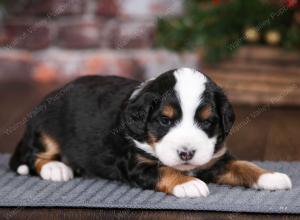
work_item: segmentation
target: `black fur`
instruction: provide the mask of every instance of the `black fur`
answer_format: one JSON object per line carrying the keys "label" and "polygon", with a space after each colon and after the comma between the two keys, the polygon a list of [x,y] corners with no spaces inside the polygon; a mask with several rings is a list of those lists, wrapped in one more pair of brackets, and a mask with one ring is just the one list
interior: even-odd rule
{"label": "black fur", "polygon": [[221,175],[227,171],[226,165],[231,161],[236,159],[228,152],[226,152],[214,165],[207,170],[200,170],[195,172],[194,175],[203,181],[207,183],[213,182],[217,182],[217,177]]}
{"label": "black fur", "polygon": [[[79,78],[47,96],[40,105],[46,108],[33,117],[28,123],[26,132],[10,161],[10,166],[15,172],[20,164],[28,164],[31,174],[36,174],[34,167],[36,154],[44,150],[40,138],[43,133],[48,134],[58,142],[61,150],[61,159],[67,160],[68,165],[79,175],[96,176],[114,180],[119,180],[143,188],[154,189],[159,177],[159,167],[163,165],[155,158],[136,147],[131,138],[141,141],[146,141],[150,131],[159,140],[167,133],[170,127],[160,125],[160,110],[164,103],[172,104],[177,111],[177,118],[173,119],[175,124],[181,117],[180,107],[173,89],[176,81],[173,75],[174,70],[164,73],[154,81],[146,85],[142,92],[130,99],[131,94],[140,83],[136,81],[119,77],[109,76],[91,76]],[[209,123],[198,123],[208,135],[218,134],[218,146],[222,145],[234,121],[233,110],[227,99],[219,87],[209,81],[204,97],[205,102],[213,104],[214,108],[214,114]],[[221,172],[224,164],[231,158],[226,154],[212,169],[197,174],[205,179],[203,180],[213,181],[215,175]],[[140,164],[137,158],[139,154],[156,162],[152,164]]]}
{"label": "black fur", "polygon": [[214,151],[218,151],[221,148],[233,125],[235,120],[235,116],[233,108],[228,99],[220,87],[217,85],[207,76],[209,80],[206,84],[206,90],[203,95],[204,103],[209,103],[213,105],[214,109],[214,115],[211,119],[213,122],[211,126],[207,131],[208,135],[218,134],[216,147]]}

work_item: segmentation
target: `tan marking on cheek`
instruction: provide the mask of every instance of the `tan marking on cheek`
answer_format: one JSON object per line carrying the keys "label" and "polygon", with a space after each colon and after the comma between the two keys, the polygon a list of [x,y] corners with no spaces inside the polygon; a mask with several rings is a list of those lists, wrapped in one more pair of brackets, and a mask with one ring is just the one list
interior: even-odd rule
{"label": "tan marking on cheek", "polygon": [[148,136],[148,143],[153,149],[155,146],[156,141],[157,143],[157,139],[153,134],[149,133]]}
{"label": "tan marking on cheek", "polygon": [[227,172],[217,178],[217,183],[222,184],[226,184],[233,185],[237,186],[237,185],[241,186],[252,187],[258,180],[261,175],[268,172],[268,171],[262,168],[261,168],[254,164],[250,162],[237,160],[237,161],[230,162],[227,166]]}
{"label": "tan marking on cheek", "polygon": [[175,117],[176,111],[171,105],[168,105],[164,106],[162,113],[163,115],[171,119]]}
{"label": "tan marking on cheek", "polygon": [[159,169],[159,173],[160,175],[159,180],[156,186],[156,190],[161,192],[170,193],[168,194],[172,193],[173,188],[177,185],[185,183],[196,179],[196,178],[189,176],[184,175],[183,173],[179,171],[169,167],[162,167],[160,168]]}
{"label": "tan marking on cheek", "polygon": [[41,137],[41,141],[44,147],[44,151],[40,153],[37,154],[37,158],[35,162],[35,168],[37,173],[39,174],[41,170],[42,166],[49,162],[54,160],[59,156],[60,152],[60,148],[58,143],[52,138],[48,135],[44,133]]}
{"label": "tan marking on cheek", "polygon": [[209,105],[206,106],[202,109],[201,109],[199,113],[199,117],[203,120],[205,120],[211,117],[212,115],[212,107]]}
{"label": "tan marking on cheek", "polygon": [[144,157],[140,155],[138,155],[137,158],[138,164],[141,164],[154,165],[158,163],[154,160],[149,159],[149,158]]}

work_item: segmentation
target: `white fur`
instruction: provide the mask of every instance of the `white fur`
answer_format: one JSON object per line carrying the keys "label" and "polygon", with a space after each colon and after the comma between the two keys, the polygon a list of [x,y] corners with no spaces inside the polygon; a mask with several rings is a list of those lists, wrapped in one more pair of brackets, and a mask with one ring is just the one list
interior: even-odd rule
{"label": "white fur", "polygon": [[[200,167],[196,165],[184,164],[183,164],[181,165],[174,166],[175,169],[183,171],[190,171],[189,174],[189,176],[195,176],[195,174],[191,171],[196,168],[200,168]],[[220,158],[221,157],[227,152],[227,148],[225,147],[221,148],[220,150],[213,154],[212,159]],[[202,165],[205,166],[205,164]]]}
{"label": "white fur", "polygon": [[149,144],[145,143],[142,143],[133,139],[132,139],[134,142],[136,146],[137,147],[151,155],[155,157],[156,157],[156,154],[153,147],[152,148]]}
{"label": "white fur", "polygon": [[154,81],[154,78],[152,78],[142,83],[134,90],[129,99],[130,100],[135,98],[153,79]]}
{"label": "white fur", "polygon": [[29,173],[29,167],[27,165],[24,164],[20,165],[17,169],[17,173],[20,175],[28,175]]}
{"label": "white fur", "polygon": [[74,177],[72,169],[63,163],[62,162],[54,161],[52,162],[46,163],[46,164],[42,166],[40,174],[41,178],[46,180],[59,181],[67,181],[74,178],[72,177]]}
{"label": "white fur", "polygon": [[[201,102],[201,98],[206,87],[205,86],[207,79],[204,74],[189,68],[181,68],[174,72],[174,76],[176,80],[175,88],[174,89],[179,100],[183,116],[180,122],[169,130],[169,132],[153,147],[146,143],[142,143],[135,140],[134,141],[137,147],[156,157],[164,164],[180,170],[187,170],[195,168],[196,166],[200,166],[208,162],[212,159],[216,142],[216,137],[210,138],[207,135],[203,130],[196,125],[194,120],[197,107],[198,107]],[[184,147],[188,147],[188,150],[196,150],[194,157],[186,164],[179,158],[178,153]],[[145,86],[149,81],[145,82],[147,83],[140,85],[130,98],[134,98]]]}
{"label": "white fur", "polygon": [[[156,155],[154,151],[153,147],[146,143],[142,143],[138,141],[133,139],[130,137],[128,137],[128,138],[133,140],[136,146],[137,147],[146,152],[155,157]],[[155,79],[153,78],[150,79],[140,84],[132,93],[129,99],[130,100],[131,100],[137,97],[140,92],[153,80]]]}
{"label": "white fur", "polygon": [[209,194],[209,190],[206,184],[202,181],[198,179],[197,179],[178,185],[175,186],[172,192],[172,194],[178,197],[200,197],[202,196],[207,197]]}
{"label": "white fur", "polygon": [[276,172],[274,173],[268,173],[262,174],[259,178],[257,182],[253,187],[257,189],[272,190],[277,190],[290,189],[292,188],[292,184],[290,178],[285,174]]}
{"label": "white fur", "polygon": [[198,107],[201,102],[202,95],[205,90],[205,83],[207,82],[207,78],[201,73],[189,68],[181,68],[174,73],[176,80],[175,90],[180,101],[180,105],[182,110],[182,118],[180,122],[169,130],[169,131],[159,142],[155,144],[155,148],[156,154],[160,161],[166,165],[174,167],[183,164],[183,161],[179,158],[178,153],[184,146],[189,148],[187,150],[196,150],[194,157],[189,162],[189,164],[198,166],[206,163],[212,159],[216,142],[216,137],[210,138],[207,135],[203,130],[196,125],[194,120],[197,107]]}

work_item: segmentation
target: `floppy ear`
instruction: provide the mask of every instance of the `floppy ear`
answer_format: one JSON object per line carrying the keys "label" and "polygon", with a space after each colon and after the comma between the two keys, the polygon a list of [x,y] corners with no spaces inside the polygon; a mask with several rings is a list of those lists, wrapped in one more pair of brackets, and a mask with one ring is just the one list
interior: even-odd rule
{"label": "floppy ear", "polygon": [[151,110],[153,109],[155,100],[156,100],[154,95],[150,93],[146,92],[146,93],[139,94],[138,96],[130,100],[129,101],[124,111],[124,115],[123,119],[126,127],[128,130],[130,136],[137,140],[142,141],[142,139],[146,138],[147,137],[147,133],[146,128],[148,118]]}
{"label": "floppy ear", "polygon": [[221,119],[221,125],[223,133],[223,138],[225,138],[229,133],[234,123],[235,119],[235,114],[233,108],[228,99],[224,93],[220,88],[217,92],[216,97],[217,107],[219,115]]}

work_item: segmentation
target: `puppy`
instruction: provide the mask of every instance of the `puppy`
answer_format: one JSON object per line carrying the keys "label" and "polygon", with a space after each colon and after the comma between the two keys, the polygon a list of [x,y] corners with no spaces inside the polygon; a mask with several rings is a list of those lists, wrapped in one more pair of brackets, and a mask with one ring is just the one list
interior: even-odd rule
{"label": "puppy", "polygon": [[222,90],[207,76],[195,70],[187,68],[181,68],[166,72],[154,79],[141,83],[133,80],[112,76],[90,76],[79,78],[47,96],[41,104],[44,108],[32,117],[28,123],[26,131],[10,161],[10,167],[20,175],[39,175],[42,179],[56,181],[67,181],[77,176],[92,176],[121,181],[128,184],[145,189],[151,189],[181,197],[195,197],[206,196],[210,193],[206,183],[228,184],[235,186],[242,186],[268,190],[291,189],[291,179],[283,173],[271,172],[259,167],[252,163],[235,159],[227,150],[224,143],[234,122],[235,116],[231,105]]}

